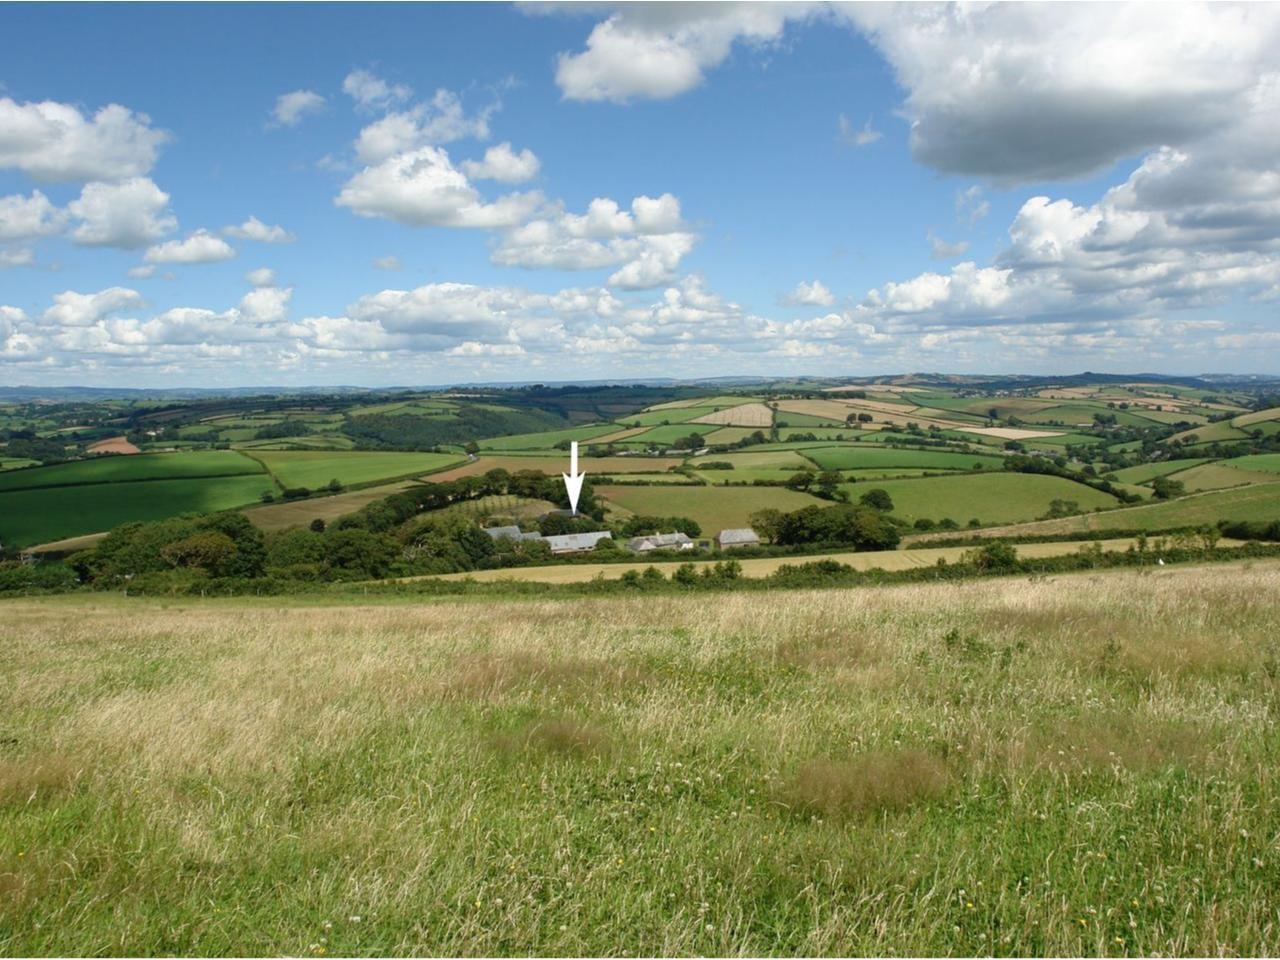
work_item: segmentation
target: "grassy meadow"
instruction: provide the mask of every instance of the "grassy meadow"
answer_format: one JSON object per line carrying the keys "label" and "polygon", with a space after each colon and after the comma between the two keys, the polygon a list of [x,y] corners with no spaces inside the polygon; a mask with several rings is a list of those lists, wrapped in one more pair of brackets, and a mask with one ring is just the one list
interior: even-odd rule
{"label": "grassy meadow", "polygon": [[140,482],[109,483],[17,490],[0,493],[0,540],[9,545],[27,546],[102,531],[127,522],[157,520],[189,512],[213,512],[241,507],[256,503],[263,492],[278,493],[275,483],[264,472],[199,479],[163,479]]}
{"label": "grassy meadow", "polygon": [[[602,485],[594,486],[595,493],[605,500],[617,516],[639,515],[656,516],[679,515],[693,519],[701,526],[704,536],[713,536],[722,529],[748,526],[748,518],[754,512],[768,508],[790,511],[813,505],[823,506],[827,503],[807,494],[776,487],[734,487],[730,496],[724,489],[707,486],[674,488],[669,485],[648,486]],[[710,477],[710,470],[702,475]]]}
{"label": "grassy meadow", "polygon": [[0,474],[0,494],[12,490],[91,484],[119,483],[168,479],[215,477],[260,473],[264,472],[263,465],[236,451],[195,451],[193,452],[123,456],[105,456]]}
{"label": "grassy meadow", "polygon": [[1034,520],[1048,512],[1054,499],[1075,501],[1081,510],[1117,507],[1117,498],[1066,478],[1046,475],[1002,473],[988,473],[914,479],[862,482],[845,487],[854,502],[873,487],[886,490],[894,501],[896,515],[908,520],[927,518],[937,521],[948,517],[962,524],[976,517],[987,524]]}
{"label": "grassy meadow", "polygon": [[[1062,518],[989,528],[982,535],[989,537],[1050,535],[1055,536],[1074,533],[1139,530],[1157,531],[1211,525],[1220,520],[1268,522],[1280,519],[1280,481],[1192,494],[1181,498]],[[967,535],[961,534],[926,534],[913,539],[929,540]]]}
{"label": "grassy meadow", "polygon": [[335,478],[343,485],[359,484],[437,470],[462,461],[462,457],[454,454],[374,451],[348,452],[318,451],[263,451],[253,451],[252,456],[263,464],[285,488],[294,487],[321,488]]}
{"label": "grassy meadow", "polygon": [[140,601],[105,595],[6,601],[0,630],[0,953],[11,955],[737,954],[1270,955],[1280,950],[1280,788],[1276,706],[1280,692],[1280,564],[1255,564],[841,590],[725,594],[698,604],[681,595],[506,602]]}

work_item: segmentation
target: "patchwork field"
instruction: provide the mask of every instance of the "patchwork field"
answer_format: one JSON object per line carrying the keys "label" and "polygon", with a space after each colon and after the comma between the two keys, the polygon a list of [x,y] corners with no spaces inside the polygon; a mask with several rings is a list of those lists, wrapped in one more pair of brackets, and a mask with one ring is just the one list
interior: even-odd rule
{"label": "patchwork field", "polygon": [[263,492],[278,492],[269,475],[259,473],[198,479],[162,479],[128,483],[91,484],[9,491],[0,496],[0,540],[8,545],[25,546],[105,530],[129,521],[160,519],[186,512],[213,512],[247,505],[258,501]]}
{"label": "patchwork field", "polygon": [[1163,476],[1179,472],[1209,462],[1203,458],[1192,458],[1149,463],[1114,471],[1115,478],[1124,483],[1141,484],[1149,482],[1159,476]]}
{"label": "patchwork field", "polygon": [[[1114,530],[1168,530],[1214,525],[1220,520],[1269,522],[1280,519],[1280,481],[1195,494],[1180,498],[1078,516],[999,527],[984,531],[985,536],[1053,535]],[[930,535],[912,538],[931,541],[946,538],[946,534]]]}
{"label": "patchwork field", "polygon": [[504,451],[523,450],[538,450],[553,447],[559,442],[576,440],[582,443],[611,434],[616,434],[620,431],[616,424],[607,423],[560,430],[491,438],[480,441],[479,445],[482,450]]}
{"label": "patchwork field", "polygon": [[823,470],[843,470],[879,467],[909,467],[964,470],[998,470],[1003,464],[1003,458],[983,454],[914,449],[904,449],[880,445],[806,449],[803,455]]}
{"label": "patchwork field", "polygon": [[328,523],[345,514],[354,512],[371,502],[411,488],[414,484],[409,481],[398,481],[393,483],[376,485],[342,493],[250,507],[242,512],[260,529],[269,531],[309,525],[313,520],[320,519]]}
{"label": "patchwork field", "polygon": [[[567,472],[569,465],[569,454],[557,452],[553,455],[507,456],[483,455],[476,460],[462,465],[432,474],[431,481],[444,481],[466,476],[482,474],[490,470],[499,468],[514,472],[522,470],[537,470],[552,476]],[[595,457],[579,456],[579,467],[581,471],[597,475],[664,472],[670,467],[679,465],[683,462],[680,458],[639,456]]]}
{"label": "patchwork field", "polygon": [[751,513],[766,508],[774,508],[784,511],[795,510],[812,504],[825,505],[823,501],[809,495],[781,488],[759,487],[685,487],[675,488],[601,485],[594,488],[596,493],[607,500],[612,507],[619,508],[622,515],[685,516],[699,523],[705,537],[713,536],[722,529],[748,526],[748,518]]}
{"label": "patchwork field", "polygon": [[272,451],[255,450],[251,455],[263,464],[286,488],[294,487],[321,488],[335,478],[343,485],[361,484],[382,479],[429,473],[462,461],[462,457],[451,454],[387,452]]}
{"label": "patchwork field", "polygon": [[1203,464],[1171,475],[1170,479],[1181,482],[1188,492],[1206,491],[1238,486],[1253,483],[1263,483],[1276,480],[1276,474],[1239,468],[1226,462],[1219,461]]}
{"label": "patchwork field", "polygon": [[874,487],[886,490],[892,498],[897,516],[910,521],[923,518],[939,521],[947,517],[963,525],[975,517],[985,524],[1006,523],[1037,518],[1047,513],[1053,500],[1074,501],[1084,511],[1117,506],[1117,498],[1064,478],[1044,475],[992,473],[988,474],[858,483],[844,487],[854,501]]}
{"label": "patchwork field", "polygon": [[748,403],[700,416],[695,422],[703,424],[715,424],[756,428],[761,427],[769,427],[773,421],[773,411],[763,403]]}
{"label": "patchwork field", "polygon": [[1280,948],[1274,914],[1274,830],[1280,815],[1280,739],[1269,703],[1280,618],[1278,566],[1273,563],[867,589],[734,594],[513,602],[128,601],[105,595],[7,602],[0,624],[0,709],[6,746],[0,764],[0,951],[7,955],[605,955],[619,946],[643,955],[1274,955]]}
{"label": "patchwork field", "polygon": [[[188,478],[227,476],[265,472],[261,464],[235,451],[194,451],[168,454],[145,454],[129,456],[107,456],[0,474],[0,494],[13,490],[91,484],[111,484],[125,482]],[[0,497],[0,510],[4,502]]]}

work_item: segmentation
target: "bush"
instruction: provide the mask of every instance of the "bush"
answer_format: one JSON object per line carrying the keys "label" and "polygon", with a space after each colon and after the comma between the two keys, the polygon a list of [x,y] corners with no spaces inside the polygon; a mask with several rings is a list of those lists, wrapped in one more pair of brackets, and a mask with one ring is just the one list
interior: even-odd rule
{"label": "bush", "polygon": [[1018,567],[1018,558],[1016,549],[1009,544],[997,541],[966,552],[963,562],[971,565],[979,571],[1011,570]]}
{"label": "bush", "polygon": [[859,498],[859,502],[863,505],[885,513],[893,511],[894,505],[890,495],[887,491],[881,488],[876,488],[866,492]]}

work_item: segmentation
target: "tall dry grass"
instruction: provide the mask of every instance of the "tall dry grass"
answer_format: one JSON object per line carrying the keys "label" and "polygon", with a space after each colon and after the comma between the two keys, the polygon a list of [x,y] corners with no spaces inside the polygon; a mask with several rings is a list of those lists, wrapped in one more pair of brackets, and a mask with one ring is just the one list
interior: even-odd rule
{"label": "tall dry grass", "polygon": [[350,604],[250,600],[165,602],[76,597],[4,603],[0,636],[0,953],[890,954],[1272,954],[1280,947],[1280,820],[1274,772],[1280,759],[1280,565],[1262,565],[866,589],[549,601]]}

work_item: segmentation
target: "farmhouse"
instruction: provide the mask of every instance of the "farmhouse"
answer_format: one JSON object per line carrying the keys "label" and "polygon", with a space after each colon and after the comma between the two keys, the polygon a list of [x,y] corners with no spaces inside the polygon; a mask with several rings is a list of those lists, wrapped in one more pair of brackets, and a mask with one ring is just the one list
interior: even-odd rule
{"label": "farmhouse", "polygon": [[756,532],[749,528],[722,529],[715,539],[716,545],[720,550],[744,547],[760,546],[760,539]]}
{"label": "farmhouse", "polygon": [[594,549],[600,540],[613,538],[609,531],[595,531],[597,532],[578,533],[548,536],[544,538],[553,554],[561,554],[588,551]]}
{"label": "farmhouse", "polygon": [[689,550],[694,548],[695,544],[687,535],[678,531],[667,534],[656,534],[631,538],[625,545],[626,549],[635,553],[645,553],[660,549],[668,549]]}

